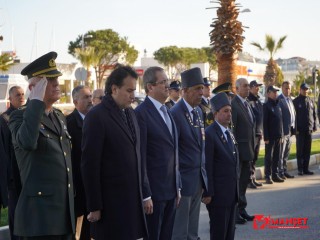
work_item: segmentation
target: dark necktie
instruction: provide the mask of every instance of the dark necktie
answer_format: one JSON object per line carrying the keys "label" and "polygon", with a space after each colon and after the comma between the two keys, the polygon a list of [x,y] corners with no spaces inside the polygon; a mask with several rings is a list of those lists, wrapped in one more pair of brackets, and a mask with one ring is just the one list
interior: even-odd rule
{"label": "dark necktie", "polygon": [[229,131],[227,130],[226,129],[225,133],[227,137],[227,139],[228,145],[232,152],[233,150],[234,152],[234,148],[231,136]]}
{"label": "dark necktie", "polygon": [[245,101],[244,104],[250,118],[251,122],[253,122],[253,118],[249,105],[247,101]]}
{"label": "dark necktie", "polygon": [[48,116],[52,122],[57,132],[60,133],[60,129],[59,124],[56,118],[53,113],[54,112],[50,112]]}
{"label": "dark necktie", "polygon": [[168,114],[167,109],[165,105],[162,105],[160,109],[163,113],[164,114],[165,122],[169,130],[169,131],[171,134],[172,136],[172,125],[171,120]]}
{"label": "dark necktie", "polygon": [[195,109],[194,108],[191,112],[193,116],[193,125],[197,134],[198,140],[202,139],[201,138],[201,133],[202,135],[200,127],[199,118],[197,113]]}

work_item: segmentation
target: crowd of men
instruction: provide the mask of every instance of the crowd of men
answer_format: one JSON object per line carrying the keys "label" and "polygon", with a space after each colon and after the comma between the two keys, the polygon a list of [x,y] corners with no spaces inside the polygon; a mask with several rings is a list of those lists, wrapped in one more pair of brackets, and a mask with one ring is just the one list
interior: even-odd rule
{"label": "crowd of men", "polygon": [[281,182],[294,177],[287,172],[287,162],[293,133],[297,138],[298,175],[313,174],[309,169],[312,132],[317,130],[315,103],[307,96],[308,84],[300,85],[300,95],[292,101],[291,96],[291,84],[287,82],[282,83],[282,94],[278,96],[279,89],[274,86],[267,87],[267,101],[263,104],[259,98],[259,82],[240,78],[236,82],[236,93],[232,94],[229,83],[218,86],[212,91],[215,95],[210,99],[210,81],[203,77],[199,68],[192,68],[181,73],[181,83],[177,81],[169,82],[165,72],[161,67],[150,67],[144,73],[143,82],[147,97],[136,109],[132,108],[138,75],[130,66],[119,66],[108,76],[104,90],[98,89],[92,92],[89,87],[80,85],[73,89],[72,96],[75,110],[66,117],[52,105],[61,97],[58,78],[62,73],[57,69],[55,61],[58,53],[50,52],[37,59],[24,68],[21,73],[28,78],[30,92],[26,105],[23,90],[18,85],[9,90],[10,108],[0,116],[1,178],[0,183],[1,205],[9,209],[9,226],[12,239],[44,240],[95,239],[100,240],[111,239],[134,240],[138,239],[161,240],[199,240],[198,228],[201,203],[206,204],[210,220],[210,239],[231,240],[235,235],[235,224],[243,224],[255,218],[247,213],[246,189],[263,186],[255,178],[255,170],[262,138],[265,143],[265,183]]}

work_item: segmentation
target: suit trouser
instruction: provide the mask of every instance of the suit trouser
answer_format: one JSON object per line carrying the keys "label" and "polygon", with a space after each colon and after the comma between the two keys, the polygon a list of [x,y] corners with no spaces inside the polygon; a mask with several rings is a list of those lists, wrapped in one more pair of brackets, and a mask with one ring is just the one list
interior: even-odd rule
{"label": "suit trouser", "polygon": [[283,139],[283,143],[281,145],[281,155],[279,163],[279,172],[281,175],[287,172],[287,162],[289,158],[290,150],[292,142],[291,141],[290,135],[285,135]]}
{"label": "suit trouser", "polygon": [[190,196],[182,196],[180,202],[179,206],[176,211],[176,213],[172,237],[172,240],[197,240],[198,236],[199,221],[200,209],[202,193],[202,185],[199,179],[199,186],[197,190],[194,195]]}
{"label": "suit trouser", "polygon": [[11,240],[17,240],[21,239],[20,237],[16,236],[13,234],[14,230],[14,216],[17,203],[19,196],[16,189],[14,188],[9,188],[8,191],[8,217],[10,234]]}
{"label": "suit trouser", "polygon": [[271,174],[273,176],[275,176],[279,173],[278,171],[278,167],[281,154],[281,138],[277,138],[279,139],[275,139],[269,140],[269,143],[265,145],[265,178],[270,178]]}
{"label": "suit trouser", "polygon": [[172,233],[174,224],[176,208],[176,198],[173,198],[175,199],[160,201],[153,201],[153,214],[147,215],[146,216],[147,224],[148,228],[149,238],[145,238],[145,239],[152,240],[170,240],[172,236]]}
{"label": "suit trouser", "polygon": [[22,237],[21,236],[22,240],[71,240],[72,238],[72,234],[69,234],[65,235],[53,235],[45,236],[29,237]]}
{"label": "suit trouser", "polygon": [[245,209],[247,205],[247,203],[246,196],[245,196],[248,183],[248,179],[250,178],[250,161],[240,161],[239,164],[240,173],[239,186],[239,201],[238,206],[239,210]]}
{"label": "suit trouser", "polygon": [[236,202],[230,207],[217,207],[212,204],[213,200],[214,202],[214,196],[210,204],[206,205],[209,214],[210,222],[210,239],[213,240],[234,240],[235,232],[235,226],[236,206],[237,208]]}
{"label": "suit trouser", "polygon": [[257,140],[257,143],[254,149],[254,157],[252,162],[250,162],[250,179],[254,180],[255,178],[255,169],[256,161],[257,161],[260,149],[260,147],[262,136],[260,135],[261,136],[256,136]]}
{"label": "suit trouser", "polygon": [[307,171],[309,170],[309,166],[311,147],[312,137],[312,133],[308,131],[302,132],[298,131],[300,132],[296,135],[297,145],[297,155],[298,171]]}

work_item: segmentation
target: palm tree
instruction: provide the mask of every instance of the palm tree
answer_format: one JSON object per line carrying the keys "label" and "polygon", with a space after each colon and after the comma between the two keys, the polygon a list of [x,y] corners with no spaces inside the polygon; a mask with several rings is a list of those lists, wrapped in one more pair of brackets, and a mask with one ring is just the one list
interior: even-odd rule
{"label": "palm tree", "polygon": [[278,71],[280,70],[277,64],[273,59],[273,58],[277,51],[283,47],[283,43],[285,40],[287,36],[284,36],[280,38],[276,43],[276,40],[270,35],[266,34],[265,39],[265,45],[263,48],[259,43],[255,42],[251,42],[251,46],[252,45],[258,48],[259,50],[264,51],[269,53],[269,59],[267,64],[266,71],[264,77],[264,81],[266,86],[273,85],[278,85],[280,81],[279,80],[277,76],[278,75]]}
{"label": "palm tree", "polygon": [[76,48],[75,51],[75,55],[76,57],[81,63],[85,68],[87,72],[86,80],[87,84],[90,79],[90,76],[89,71],[90,67],[94,65],[95,61],[95,55],[96,57],[95,50],[93,47],[87,47],[85,48]]}
{"label": "palm tree", "polygon": [[210,33],[210,43],[217,58],[218,72],[218,83],[219,85],[226,82],[231,82],[234,90],[235,90],[235,83],[237,76],[237,67],[236,63],[237,59],[237,53],[242,51],[242,45],[244,38],[242,35],[244,30],[241,22],[237,20],[239,13],[239,5],[235,3],[235,0],[217,0],[220,6],[217,10],[217,17],[210,26],[214,28]]}
{"label": "palm tree", "polygon": [[4,72],[8,71],[10,67],[14,64],[14,62],[12,58],[9,53],[5,53],[0,55],[0,71],[4,71]]}

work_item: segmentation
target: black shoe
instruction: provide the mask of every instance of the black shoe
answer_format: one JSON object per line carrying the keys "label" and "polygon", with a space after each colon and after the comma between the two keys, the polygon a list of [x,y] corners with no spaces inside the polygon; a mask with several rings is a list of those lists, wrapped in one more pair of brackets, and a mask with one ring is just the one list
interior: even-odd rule
{"label": "black shoe", "polygon": [[277,182],[280,183],[284,182],[284,179],[281,178],[277,175],[276,175],[272,177],[273,182]]}
{"label": "black shoe", "polygon": [[250,182],[247,187],[253,189],[257,189],[257,186],[252,182]]}
{"label": "black shoe", "polygon": [[301,176],[303,176],[303,172],[302,171],[298,171],[298,175]]}
{"label": "black shoe", "polygon": [[264,183],[269,184],[273,184],[273,182],[270,178],[266,178],[266,182]]}
{"label": "black shoe", "polygon": [[303,171],[303,174],[309,175],[313,175],[314,173],[314,172],[307,170],[308,171]]}
{"label": "black shoe", "polygon": [[247,220],[243,218],[238,214],[237,213],[236,220],[236,224],[244,224],[248,221]]}
{"label": "black shoe", "polygon": [[257,180],[253,180],[253,183],[258,187],[262,187],[264,185],[262,183],[258,182],[255,181]]}
{"label": "black shoe", "polygon": [[248,221],[253,221],[254,217],[255,216],[250,216],[246,211],[244,208],[243,210],[239,210],[239,213],[242,218]]}
{"label": "black shoe", "polygon": [[287,179],[285,175],[284,174],[280,174],[279,177],[284,180],[286,180]]}
{"label": "black shoe", "polygon": [[285,172],[284,175],[286,178],[294,178],[294,176],[289,174],[290,173]]}

